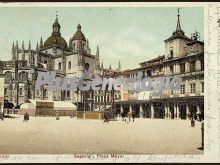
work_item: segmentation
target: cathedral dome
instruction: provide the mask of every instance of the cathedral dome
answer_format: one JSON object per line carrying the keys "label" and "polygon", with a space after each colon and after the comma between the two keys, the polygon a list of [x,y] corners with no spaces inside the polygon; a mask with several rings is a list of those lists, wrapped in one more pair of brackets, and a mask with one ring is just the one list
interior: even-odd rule
{"label": "cathedral dome", "polygon": [[61,36],[60,29],[61,27],[58,21],[57,15],[54,23],[52,27],[53,27],[53,31],[51,36],[44,42],[44,47],[53,47],[51,46],[55,45],[62,48],[67,48],[67,43],[63,37]]}
{"label": "cathedral dome", "polygon": [[86,39],[84,35],[81,30],[81,26],[82,25],[78,24],[76,33],[74,34],[72,40],[82,40],[86,41]]}
{"label": "cathedral dome", "polygon": [[45,41],[44,46],[45,47],[52,47],[55,43],[55,45],[60,47],[63,48],[67,48],[67,43],[64,38],[58,35],[52,35]]}

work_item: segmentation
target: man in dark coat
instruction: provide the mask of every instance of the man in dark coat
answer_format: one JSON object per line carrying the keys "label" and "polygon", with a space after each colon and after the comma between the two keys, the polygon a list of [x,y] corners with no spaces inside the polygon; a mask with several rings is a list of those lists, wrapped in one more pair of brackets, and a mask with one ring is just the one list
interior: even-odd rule
{"label": "man in dark coat", "polygon": [[191,126],[194,127],[195,125],[195,114],[193,113],[191,113]]}
{"label": "man in dark coat", "polygon": [[135,117],[135,111],[132,112],[132,118],[134,123]]}
{"label": "man in dark coat", "polygon": [[24,114],[24,123],[26,121],[27,122],[29,120],[29,116],[27,112]]}

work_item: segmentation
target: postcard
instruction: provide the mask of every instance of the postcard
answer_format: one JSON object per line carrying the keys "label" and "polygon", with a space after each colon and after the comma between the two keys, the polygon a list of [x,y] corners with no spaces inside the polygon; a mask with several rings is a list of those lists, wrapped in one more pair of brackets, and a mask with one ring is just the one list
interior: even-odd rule
{"label": "postcard", "polygon": [[139,162],[145,163],[160,162],[220,162],[220,108],[219,104],[220,96],[220,78],[219,74],[220,66],[220,3],[207,2],[193,3],[174,2],[166,3],[149,2],[97,3],[0,3],[0,157],[0,163],[36,163],[87,162],[91,163],[102,162],[120,163]]}

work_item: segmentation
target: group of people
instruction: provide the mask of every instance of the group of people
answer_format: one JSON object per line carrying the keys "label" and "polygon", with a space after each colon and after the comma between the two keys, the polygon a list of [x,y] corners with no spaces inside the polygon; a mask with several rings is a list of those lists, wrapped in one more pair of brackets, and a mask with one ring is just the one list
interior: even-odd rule
{"label": "group of people", "polygon": [[[131,119],[131,117],[134,123],[135,117],[135,112],[134,111],[130,112],[130,110],[127,114],[128,120],[130,123]],[[124,111],[121,113],[122,121],[125,121],[126,123],[126,115]]]}

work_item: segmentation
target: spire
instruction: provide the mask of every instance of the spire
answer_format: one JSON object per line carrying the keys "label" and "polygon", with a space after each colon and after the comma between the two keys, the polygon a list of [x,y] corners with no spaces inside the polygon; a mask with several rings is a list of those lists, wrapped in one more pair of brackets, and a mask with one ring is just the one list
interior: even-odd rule
{"label": "spire", "polygon": [[36,52],[40,51],[39,50],[38,41],[36,47]]}
{"label": "spire", "polygon": [[96,55],[98,59],[99,57],[99,47],[97,45]]}
{"label": "spire", "polygon": [[89,47],[89,40],[87,38],[86,43],[88,49]]}
{"label": "spire", "polygon": [[28,49],[31,50],[31,43],[29,39],[29,44]]}
{"label": "spire", "polygon": [[12,54],[12,60],[15,60],[15,53],[14,40],[12,46],[12,52],[11,50]]}
{"label": "spire", "polygon": [[55,22],[58,22],[58,12],[56,10],[56,17]]}
{"label": "spire", "polygon": [[101,68],[103,69],[103,62],[102,60]]}
{"label": "spire", "polygon": [[118,69],[121,70],[121,64],[119,60],[119,64]]}
{"label": "spire", "polygon": [[111,67],[111,65],[110,63],[109,70],[113,69]]}
{"label": "spire", "polygon": [[16,41],[16,50],[18,50],[18,41]]}
{"label": "spire", "polygon": [[41,35],[40,44],[40,48],[43,48],[43,42],[42,37]]}
{"label": "spire", "polygon": [[12,52],[13,52],[15,48],[14,46],[14,42],[13,40],[12,48]]}
{"label": "spire", "polygon": [[178,12],[178,16],[177,14],[178,17],[176,31],[179,32],[177,31],[182,31],[180,23],[180,17],[179,12],[180,8],[178,8],[177,10]]}
{"label": "spire", "polygon": [[60,32],[60,25],[58,21],[58,17],[57,12],[56,10],[56,18],[54,23],[53,24],[53,33],[51,34],[61,35]]}

